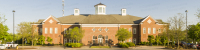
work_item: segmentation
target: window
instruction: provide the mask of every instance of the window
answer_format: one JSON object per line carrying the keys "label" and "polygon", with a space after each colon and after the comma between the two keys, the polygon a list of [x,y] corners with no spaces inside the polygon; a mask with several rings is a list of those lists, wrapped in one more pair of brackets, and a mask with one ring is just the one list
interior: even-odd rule
{"label": "window", "polygon": [[94,28],[92,30],[94,33],[96,29]]}
{"label": "window", "polygon": [[134,37],[133,42],[134,43],[136,44],[136,39]]}
{"label": "window", "polygon": [[161,30],[160,27],[158,31],[159,31],[160,34]]}
{"label": "window", "polygon": [[96,13],[98,12],[98,8],[96,7],[95,6],[96,11],[95,9]]}
{"label": "window", "polygon": [[136,28],[133,29],[133,34],[136,34]]}
{"label": "window", "polygon": [[69,40],[70,44],[72,41],[70,38]]}
{"label": "window", "polygon": [[66,33],[67,29],[68,28],[64,28],[64,34],[68,34]]}
{"label": "window", "polygon": [[163,32],[166,32],[166,29],[164,27]]}
{"label": "window", "polygon": [[108,28],[106,28],[105,30],[107,33],[108,29]]}
{"label": "window", "polygon": [[47,34],[48,30],[48,28],[45,28],[45,34]]}
{"label": "window", "polygon": [[75,10],[75,13],[78,13],[78,10]]}
{"label": "window", "polygon": [[102,13],[102,7],[99,7],[99,13]]}
{"label": "window", "polygon": [[42,33],[42,28],[40,28],[40,33]]}
{"label": "window", "polygon": [[131,42],[131,39],[129,39],[129,42]]}
{"label": "window", "polygon": [[100,33],[102,30],[100,27],[99,29]]}
{"label": "window", "polygon": [[127,11],[123,10],[123,14],[124,13]]}
{"label": "window", "polygon": [[151,32],[151,28],[148,28],[148,34],[152,33]]}
{"label": "window", "polygon": [[50,34],[52,34],[53,30],[54,29],[50,28]]}
{"label": "window", "polygon": [[131,28],[129,28],[129,32],[131,32]]}
{"label": "window", "polygon": [[108,43],[108,36],[106,34],[105,38],[105,42]]}
{"label": "window", "polygon": [[103,9],[103,13],[105,13],[105,6]]}
{"label": "window", "polygon": [[72,29],[70,27],[69,30],[69,35]]}
{"label": "window", "polygon": [[58,30],[59,29],[55,28],[55,34],[57,34]]}
{"label": "window", "polygon": [[74,43],[78,42],[74,39],[74,41],[73,39]]}
{"label": "window", "polygon": [[93,43],[95,43],[95,39],[97,39],[97,37],[95,36],[93,36]]}
{"label": "window", "polygon": [[143,34],[146,34],[146,28],[143,28]]}
{"label": "window", "polygon": [[37,28],[35,28],[35,32],[37,32]]}
{"label": "window", "polygon": [[64,39],[64,43],[67,43],[67,39]]}
{"label": "window", "polygon": [[156,32],[156,28],[153,28],[153,34],[157,33]]}

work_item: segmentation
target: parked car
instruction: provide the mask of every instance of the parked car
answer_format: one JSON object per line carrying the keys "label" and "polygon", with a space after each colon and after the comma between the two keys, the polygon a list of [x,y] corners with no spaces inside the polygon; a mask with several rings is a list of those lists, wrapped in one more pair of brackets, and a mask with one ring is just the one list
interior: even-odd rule
{"label": "parked car", "polygon": [[0,49],[6,49],[6,46],[2,44],[0,44]]}
{"label": "parked car", "polygon": [[191,47],[189,46],[193,43],[187,43],[187,47]]}
{"label": "parked car", "polygon": [[[179,43],[180,46],[187,46],[187,43],[183,41],[182,41],[180,42]],[[178,43],[176,43],[174,44],[177,45]]]}
{"label": "parked car", "polygon": [[2,44],[4,45],[8,48],[17,47],[19,45],[14,43],[15,42],[7,42],[6,44]]}
{"label": "parked car", "polygon": [[191,44],[190,47],[191,48],[195,49],[199,46],[195,44]]}

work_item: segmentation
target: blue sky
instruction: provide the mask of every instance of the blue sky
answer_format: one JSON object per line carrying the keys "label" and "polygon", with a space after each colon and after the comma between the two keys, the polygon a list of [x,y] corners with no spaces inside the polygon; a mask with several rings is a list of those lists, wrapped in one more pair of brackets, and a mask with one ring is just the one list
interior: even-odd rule
{"label": "blue sky", "polygon": [[[193,14],[196,14],[198,8],[200,8],[200,0],[65,0],[65,9],[64,7],[65,12],[65,16],[73,14],[74,12],[73,13],[74,8],[79,8],[81,14],[94,14],[95,12],[95,10],[94,5],[95,5],[101,2],[107,6],[106,9],[106,14],[119,14],[122,12],[120,11],[122,8],[126,8],[127,10],[127,14],[140,17],[145,17],[149,15],[150,15],[155,19],[161,19],[166,22],[169,17],[172,17],[178,13],[183,13],[184,16],[185,14],[185,10],[188,10],[188,24],[196,24],[198,20],[196,16]],[[39,19],[45,19],[49,16],[52,15],[56,17],[61,17],[62,15],[62,0],[1,0],[0,3],[0,14],[6,15],[5,16],[7,20],[5,24],[9,27],[10,30],[8,32],[12,33],[13,29],[12,24],[13,26],[13,15],[12,10],[15,10],[15,26],[21,22],[35,22]]]}

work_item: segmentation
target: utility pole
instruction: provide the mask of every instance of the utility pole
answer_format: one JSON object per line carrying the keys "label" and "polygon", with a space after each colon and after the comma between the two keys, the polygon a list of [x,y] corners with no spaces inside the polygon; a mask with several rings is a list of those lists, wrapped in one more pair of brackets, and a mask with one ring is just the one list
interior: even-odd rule
{"label": "utility pole", "polygon": [[186,9],[185,13],[186,11],[186,44],[187,42],[187,35],[188,37],[187,32],[187,13],[188,11]]}
{"label": "utility pole", "polygon": [[15,10],[11,11],[13,12],[13,39],[12,42],[14,46],[14,35],[15,31],[14,22],[14,16]]}

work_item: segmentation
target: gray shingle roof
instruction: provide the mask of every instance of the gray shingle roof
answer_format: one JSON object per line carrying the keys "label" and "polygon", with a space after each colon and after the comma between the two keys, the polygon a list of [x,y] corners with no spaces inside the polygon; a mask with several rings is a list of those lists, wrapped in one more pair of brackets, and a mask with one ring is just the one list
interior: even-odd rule
{"label": "gray shingle roof", "polygon": [[[96,15],[86,14],[82,14],[78,16],[71,15],[57,18],[55,18],[61,22],[59,23],[68,24],[72,24],[76,23],[83,24],[139,24],[144,18],[139,17],[135,16],[128,15],[124,16],[123,16],[119,14],[104,15]],[[44,21],[44,19],[40,19],[40,21],[39,19],[37,23],[36,21],[36,24],[41,24],[42,21]],[[160,24],[163,23],[161,20],[157,20]]]}

